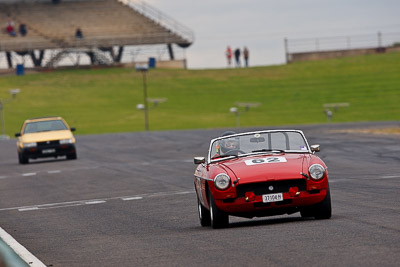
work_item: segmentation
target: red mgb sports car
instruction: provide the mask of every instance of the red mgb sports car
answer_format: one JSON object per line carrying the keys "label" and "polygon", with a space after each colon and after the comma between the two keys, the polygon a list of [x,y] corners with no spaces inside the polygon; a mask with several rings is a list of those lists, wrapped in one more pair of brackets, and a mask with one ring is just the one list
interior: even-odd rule
{"label": "red mgb sports car", "polygon": [[195,171],[194,185],[198,200],[198,212],[201,225],[216,228],[228,227],[229,221],[229,215],[248,218],[287,214],[299,212],[302,217],[313,217],[317,219],[329,219],[331,215],[331,203],[327,168],[323,161],[313,153],[320,150],[319,145],[309,145],[302,131],[296,130],[265,130],[235,134],[234,132],[226,132],[220,137],[211,140],[209,148],[208,157],[194,157],[194,163],[198,165]]}

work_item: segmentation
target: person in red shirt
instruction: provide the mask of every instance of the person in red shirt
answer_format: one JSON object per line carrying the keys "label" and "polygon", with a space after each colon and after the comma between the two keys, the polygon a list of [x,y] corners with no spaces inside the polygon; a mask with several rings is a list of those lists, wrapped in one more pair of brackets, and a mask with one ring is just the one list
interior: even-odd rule
{"label": "person in red shirt", "polygon": [[226,54],[228,67],[232,66],[231,65],[232,53],[232,51],[229,45],[228,47],[227,45]]}
{"label": "person in red shirt", "polygon": [[9,19],[6,25],[6,30],[9,35],[15,37],[16,35],[16,33],[14,28],[14,24],[12,20],[10,19]]}

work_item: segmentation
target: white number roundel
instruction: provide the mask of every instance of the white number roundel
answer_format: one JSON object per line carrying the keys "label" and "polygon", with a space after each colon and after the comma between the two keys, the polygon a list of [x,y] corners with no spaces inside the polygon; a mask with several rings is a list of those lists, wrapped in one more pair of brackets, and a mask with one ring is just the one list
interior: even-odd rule
{"label": "white number roundel", "polygon": [[287,162],[286,158],[284,157],[266,157],[262,158],[258,158],[244,161],[246,162],[244,163],[247,165],[253,165],[269,163],[282,163]]}

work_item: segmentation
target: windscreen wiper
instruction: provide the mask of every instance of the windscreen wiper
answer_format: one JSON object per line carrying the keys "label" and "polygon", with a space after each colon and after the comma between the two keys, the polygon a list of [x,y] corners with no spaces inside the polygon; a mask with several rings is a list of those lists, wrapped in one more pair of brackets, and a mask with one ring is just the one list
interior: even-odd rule
{"label": "windscreen wiper", "polygon": [[261,149],[252,151],[253,153],[262,152],[267,152],[280,153],[284,153],[285,151],[286,150],[276,149]]}
{"label": "windscreen wiper", "polygon": [[240,156],[233,154],[229,155],[229,154],[225,155],[220,155],[212,157],[211,159],[220,159],[228,157],[233,157],[237,158]]}

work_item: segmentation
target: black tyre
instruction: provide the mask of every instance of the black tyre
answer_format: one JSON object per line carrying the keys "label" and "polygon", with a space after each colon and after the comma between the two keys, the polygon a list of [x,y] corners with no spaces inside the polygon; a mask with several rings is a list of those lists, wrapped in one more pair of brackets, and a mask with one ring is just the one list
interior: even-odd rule
{"label": "black tyre", "polygon": [[18,152],[18,157],[20,165],[21,164],[28,164],[29,162],[29,158],[27,157],[22,153]]}
{"label": "black tyre", "polygon": [[210,206],[210,210],[211,224],[212,228],[216,229],[219,228],[224,228],[229,226],[229,215],[224,212],[218,209],[218,208],[215,203],[214,199],[211,193],[209,194]]}
{"label": "black tyre", "polygon": [[300,210],[301,217],[305,218],[308,217],[314,217],[312,210],[311,211],[310,207],[306,208],[304,208]]}
{"label": "black tyre", "polygon": [[301,217],[305,218],[306,217],[313,217],[316,219],[327,219],[331,218],[331,212],[332,214],[331,208],[331,204],[330,191],[329,187],[328,187],[326,196],[323,201],[319,203],[312,206],[306,207],[300,210]]}
{"label": "black tyre", "polygon": [[205,208],[201,203],[199,199],[198,200],[198,210],[199,218],[201,226],[205,227],[206,226],[210,226],[211,224],[211,220],[210,211]]}
{"label": "black tyre", "polygon": [[69,154],[67,156],[68,161],[69,160],[73,160],[77,159],[77,156],[76,151],[75,153]]}
{"label": "black tyre", "polygon": [[314,215],[315,219],[327,219],[331,218],[332,211],[331,208],[331,203],[330,190],[328,186],[327,193],[325,199],[321,202],[315,205],[315,211]]}

